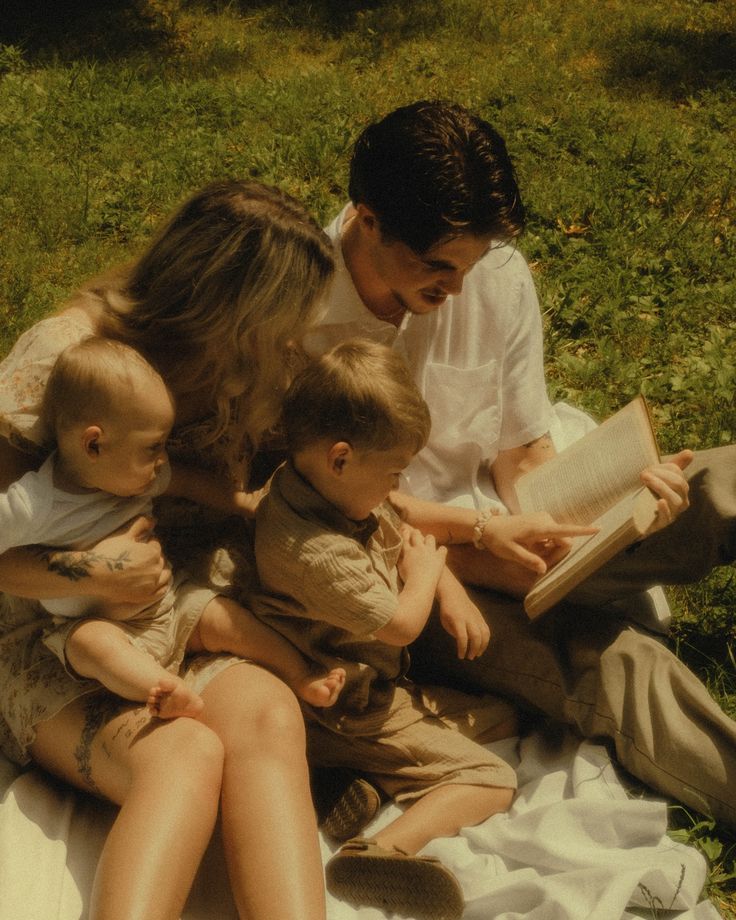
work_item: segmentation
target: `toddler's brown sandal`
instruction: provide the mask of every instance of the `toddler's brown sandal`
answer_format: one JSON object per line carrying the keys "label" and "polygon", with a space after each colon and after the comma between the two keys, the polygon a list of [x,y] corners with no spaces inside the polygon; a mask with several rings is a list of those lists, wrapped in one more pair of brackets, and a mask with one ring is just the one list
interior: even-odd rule
{"label": "toddler's brown sandal", "polygon": [[327,888],[334,896],[358,906],[371,906],[417,920],[460,920],[464,909],[464,897],[455,876],[435,858],[411,856],[397,849],[386,850],[369,838],[354,838],[346,843],[329,862],[326,867]]}
{"label": "toddler's brown sandal", "polygon": [[381,799],[377,790],[365,779],[357,776],[346,789],[341,797],[333,806],[320,827],[331,839],[340,842],[346,841],[358,834],[376,815],[381,805]]}

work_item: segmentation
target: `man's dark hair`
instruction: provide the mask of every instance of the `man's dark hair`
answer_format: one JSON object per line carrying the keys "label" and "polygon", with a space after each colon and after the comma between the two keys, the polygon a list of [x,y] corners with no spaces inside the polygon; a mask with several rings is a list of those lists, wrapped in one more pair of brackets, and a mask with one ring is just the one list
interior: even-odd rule
{"label": "man's dark hair", "polygon": [[351,161],[349,195],[354,204],[364,203],[376,213],[385,239],[402,241],[419,255],[437,243],[462,233],[490,235],[507,242],[519,235],[524,227],[524,212],[512,164],[501,136],[485,121],[460,106],[436,101],[420,101],[397,109],[365,129],[357,140]]}

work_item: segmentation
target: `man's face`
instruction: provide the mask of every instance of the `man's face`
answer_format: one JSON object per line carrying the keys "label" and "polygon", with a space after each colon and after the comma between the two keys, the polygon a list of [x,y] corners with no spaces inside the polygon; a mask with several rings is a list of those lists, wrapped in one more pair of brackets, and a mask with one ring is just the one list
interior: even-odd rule
{"label": "man's face", "polygon": [[449,295],[456,295],[461,292],[465,276],[490,249],[492,237],[464,234],[436,244],[420,256],[404,243],[387,241],[377,237],[372,248],[372,264],[374,271],[382,283],[387,286],[397,301],[407,310],[416,314],[427,314],[441,307]]}

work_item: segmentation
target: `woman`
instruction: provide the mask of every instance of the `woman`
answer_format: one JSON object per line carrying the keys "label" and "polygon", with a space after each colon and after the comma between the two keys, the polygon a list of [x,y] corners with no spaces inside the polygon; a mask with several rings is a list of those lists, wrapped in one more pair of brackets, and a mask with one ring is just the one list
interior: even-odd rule
{"label": "woman", "polygon": [[[80,788],[103,796],[122,806],[99,859],[90,914],[98,920],[178,918],[221,808],[223,839],[234,898],[240,914],[252,920],[319,920],[325,913],[321,864],[304,754],[304,729],[299,707],[289,689],[270,673],[233,657],[202,656],[184,662],[181,672],[206,702],[203,718],[158,721],[136,706],[112,697],[92,682],[74,680],[40,642],[44,613],[32,599],[85,594],[107,601],[136,603],[161,597],[172,578],[148,519],[142,519],[83,553],[24,547],[0,556],[0,680],[0,747],[16,763],[32,762]],[[183,205],[136,263],[89,284],[59,314],[42,321],[22,336],[0,370],[0,487],[4,489],[26,470],[37,467],[48,448],[38,410],[45,381],[57,355],[67,345],[94,333],[119,339],[139,349],[162,374],[177,400],[177,414],[169,452],[171,458],[232,477],[235,508],[249,502],[243,490],[252,452],[277,415],[291,340],[300,338],[334,270],[330,243],[298,203],[279,191],[256,183],[225,181],[209,185]],[[173,552],[178,615],[194,618],[213,593],[193,581],[178,566],[184,558],[201,573],[216,574],[223,555],[210,552],[223,532],[222,522],[189,503],[171,503],[161,511],[156,533]]]}

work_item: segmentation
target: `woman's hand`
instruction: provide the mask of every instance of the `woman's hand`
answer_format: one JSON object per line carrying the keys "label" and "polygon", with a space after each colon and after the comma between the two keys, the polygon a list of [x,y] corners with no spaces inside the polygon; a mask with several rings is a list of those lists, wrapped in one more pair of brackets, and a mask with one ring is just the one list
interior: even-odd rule
{"label": "woman's hand", "polygon": [[171,582],[172,574],[164,558],[160,544],[153,534],[154,522],[152,518],[142,516],[125,525],[87,551],[81,552],[60,551],[49,556],[49,567],[62,574],[65,563],[61,556],[78,557],[74,562],[74,569],[66,573],[72,580],[76,577],[91,580],[85,583],[83,593],[114,601],[119,604],[152,604],[164,596]]}
{"label": "woman's hand", "polygon": [[232,498],[232,506],[235,513],[247,519],[254,519],[259,505],[264,496],[268,493],[270,483],[260,489],[252,492],[238,491],[234,492]]}
{"label": "woman's hand", "polygon": [[543,574],[569,552],[573,537],[595,534],[598,527],[558,524],[546,511],[528,514],[492,516],[484,526],[481,539],[484,548],[500,558],[515,562],[539,575]]}
{"label": "woman's hand", "polygon": [[647,534],[653,533],[669,525],[684,511],[689,507],[689,485],[683,474],[684,469],[690,464],[694,456],[692,451],[687,449],[681,451],[664,462],[647,468],[641,474],[641,482],[650,488],[659,498],[657,506],[657,518]]}

